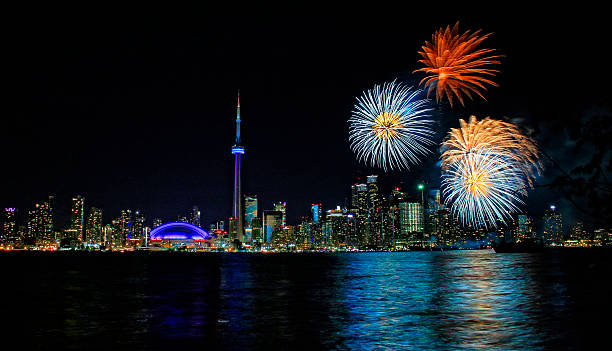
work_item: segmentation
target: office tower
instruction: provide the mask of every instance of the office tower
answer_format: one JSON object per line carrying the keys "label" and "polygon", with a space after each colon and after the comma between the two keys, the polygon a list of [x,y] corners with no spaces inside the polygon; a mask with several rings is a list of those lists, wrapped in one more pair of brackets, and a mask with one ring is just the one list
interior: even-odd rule
{"label": "office tower", "polygon": [[417,245],[421,243],[421,239],[420,239],[424,229],[423,209],[421,203],[413,201],[404,201],[399,204],[400,212],[400,229],[402,236],[406,238],[407,242],[412,246]]}
{"label": "office tower", "polygon": [[543,232],[544,240],[549,244],[554,244],[559,243],[562,239],[563,230],[562,225],[562,215],[557,210],[555,205],[551,205],[545,212],[543,220],[544,225]]}
{"label": "office tower", "polygon": [[267,210],[263,210],[263,231],[264,243],[268,243],[273,242],[274,238],[278,235],[280,231],[283,227],[283,211]]}
{"label": "office tower", "polygon": [[326,244],[328,243],[336,247],[342,246],[346,246],[346,236],[345,215],[339,205],[336,209],[332,209],[327,211],[325,220],[323,228],[322,227],[324,241]]}
{"label": "office tower", "polygon": [[135,210],[131,228],[131,242],[135,245],[139,244],[143,245],[144,241],[145,216],[143,212],[139,210]]}
{"label": "office tower", "polygon": [[257,207],[258,203],[256,195],[252,196],[245,196],[244,201],[244,231],[245,235],[244,240],[246,242],[252,242],[254,238],[253,235],[253,228],[252,223],[253,219],[257,217],[258,211]]}
{"label": "office tower", "polygon": [[123,230],[122,218],[120,217],[116,219],[115,219],[111,222],[112,232],[112,236],[110,240],[111,240],[113,246],[123,246],[123,245],[125,241]]}
{"label": "office tower", "polygon": [[70,226],[71,232],[76,238],[80,240],[84,240],[84,232],[83,234],[84,226],[84,198],[79,195],[72,199],[71,210],[71,219]]}
{"label": "office tower", "polygon": [[108,224],[103,227],[103,236],[102,241],[105,246],[111,244],[113,240],[113,225],[109,224]]}
{"label": "office tower", "polygon": [[253,242],[261,244],[263,240],[262,235],[262,220],[260,217],[256,217],[251,220],[251,242]]}
{"label": "office tower", "polygon": [[531,217],[525,214],[519,214],[516,219],[516,229],[515,240],[520,242],[534,237],[533,228],[533,222]]}
{"label": "office tower", "polygon": [[322,215],[322,204],[312,204],[311,207],[311,214],[313,222],[319,224],[322,219],[321,217]]}
{"label": "office tower", "polygon": [[277,211],[282,212],[282,228],[286,227],[286,202],[278,202],[273,204],[274,211]]}
{"label": "office tower", "polygon": [[102,214],[102,212],[99,208],[91,207],[89,215],[87,220],[86,233],[86,241],[93,243],[98,243],[103,242]]}
{"label": "office tower", "polygon": [[19,238],[18,232],[17,219],[17,209],[12,207],[4,209],[3,223],[2,234],[2,240],[0,240],[0,243],[8,246],[12,246],[16,244]]}
{"label": "office tower", "polygon": [[236,121],[236,136],[234,145],[232,147],[231,152],[234,157],[234,178],[233,201],[232,214],[230,222],[230,238],[233,240],[237,240],[242,241],[244,234],[244,227],[242,205],[241,173],[241,158],[244,153],[245,155],[245,148],[241,145],[240,122],[241,124],[240,113],[240,96],[238,92],[237,114]]}
{"label": "office tower", "polygon": [[201,220],[201,213],[198,207],[199,206],[193,206],[189,222],[194,225],[200,227],[201,225],[200,218]]}
{"label": "office tower", "polygon": [[32,209],[28,211],[27,231],[26,240],[29,244],[34,244],[35,242],[43,244],[49,244],[55,240],[55,234],[53,228],[53,197],[49,195],[49,200],[40,203],[36,203]]}
{"label": "office tower", "polygon": [[582,221],[578,221],[574,223],[575,224],[571,227],[570,234],[570,239],[579,241],[582,240],[589,240],[590,236],[584,227],[584,223]]}
{"label": "office tower", "polygon": [[371,247],[380,247],[382,244],[383,233],[382,222],[382,198],[379,192],[378,179],[378,175],[371,175],[367,177],[368,207],[367,217],[368,223],[368,231],[366,241],[367,245]]}
{"label": "office tower", "polygon": [[119,226],[118,230],[120,245],[126,245],[131,240],[132,214],[132,210],[122,210],[121,215],[119,219]]}

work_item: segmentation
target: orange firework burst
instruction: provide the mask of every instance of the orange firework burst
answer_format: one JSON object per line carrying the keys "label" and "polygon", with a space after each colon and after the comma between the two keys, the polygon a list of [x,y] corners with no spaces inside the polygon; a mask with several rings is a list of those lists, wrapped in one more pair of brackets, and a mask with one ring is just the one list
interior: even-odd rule
{"label": "orange firework burst", "polygon": [[536,144],[528,137],[524,135],[514,124],[488,118],[478,121],[475,116],[471,116],[469,122],[460,119],[460,128],[452,128],[442,145],[442,169],[448,169],[453,163],[458,162],[467,155],[471,153],[487,151],[493,153],[520,170],[531,187],[534,175],[541,172],[542,166],[539,160],[539,150]]}
{"label": "orange firework burst", "polygon": [[419,83],[428,86],[428,96],[435,87],[437,103],[446,95],[452,107],[454,95],[464,106],[463,94],[473,100],[473,93],[486,100],[481,91],[486,89],[485,84],[499,86],[489,78],[495,76],[499,71],[489,67],[501,63],[498,59],[503,55],[490,55],[495,49],[477,49],[480,43],[492,34],[481,35],[481,29],[471,33],[467,31],[460,35],[458,29],[459,23],[457,22],[452,29],[448,26],[439,30],[433,34],[431,42],[426,42],[419,54],[424,58],[418,61],[422,63],[427,67],[416,70],[425,72],[427,76]]}

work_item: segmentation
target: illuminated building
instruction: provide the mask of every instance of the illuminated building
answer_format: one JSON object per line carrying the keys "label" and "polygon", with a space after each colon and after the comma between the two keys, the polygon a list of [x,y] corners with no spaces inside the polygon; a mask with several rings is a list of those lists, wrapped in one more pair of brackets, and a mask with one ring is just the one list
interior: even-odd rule
{"label": "illuminated building", "polygon": [[543,219],[544,225],[543,232],[544,240],[549,244],[554,244],[559,243],[562,239],[563,230],[562,223],[562,216],[556,209],[556,205],[551,205],[546,211]]}
{"label": "illuminated building", "polygon": [[201,225],[200,221],[201,215],[201,213],[198,207],[199,206],[193,206],[190,219],[189,222],[194,225],[200,227]]}
{"label": "illuminated building", "polygon": [[382,205],[382,198],[379,193],[378,179],[378,175],[371,175],[367,177],[368,206],[367,219],[368,225],[365,242],[368,247],[378,247],[382,246],[384,232],[383,234],[382,219],[383,212]]}
{"label": "illuminated building", "polygon": [[286,202],[276,202],[278,203],[274,203],[274,211],[278,211],[282,212],[282,228],[286,227]]}
{"label": "illuminated building", "polygon": [[153,228],[155,228],[163,224],[163,220],[160,218],[154,218],[153,221]]}
{"label": "illuminated building", "polygon": [[118,235],[119,233],[119,245],[123,246],[127,244],[131,240],[132,212],[131,210],[122,210],[119,222]]}
{"label": "illuminated building", "polygon": [[239,92],[238,95],[237,111],[236,126],[236,136],[234,145],[232,147],[231,152],[234,156],[234,180],[233,199],[232,216],[230,222],[230,236],[232,240],[244,241],[244,227],[242,205],[241,173],[241,157],[245,152],[245,148],[241,145],[240,122],[241,124],[240,113],[240,107]]}
{"label": "illuminated building", "polygon": [[17,208],[5,208],[4,211],[3,221],[2,236],[0,243],[7,245],[14,245],[19,239],[17,223]]}
{"label": "illuminated building", "polygon": [[274,236],[278,234],[282,228],[283,215],[283,211],[267,210],[263,210],[263,233],[264,243],[270,243],[274,240]]}
{"label": "illuminated building", "polygon": [[103,237],[102,218],[102,212],[99,208],[91,207],[89,215],[87,220],[86,235],[86,241],[94,243],[99,243],[104,241]]}
{"label": "illuminated building", "polygon": [[84,226],[84,199],[81,195],[76,196],[78,197],[72,198],[71,211],[71,220],[70,225],[71,233],[76,234],[76,239],[80,240],[84,240],[84,232],[83,234]]}
{"label": "illuminated building", "polygon": [[516,226],[515,241],[523,241],[527,239],[530,239],[534,237],[533,226],[533,222],[531,217],[525,214],[519,214],[516,219]]}
{"label": "illuminated building", "polygon": [[359,183],[352,186],[352,206],[357,212],[357,217],[356,224],[357,228],[356,237],[359,247],[366,247],[369,236],[368,202],[368,189],[366,184]]}
{"label": "illuminated building", "polygon": [[312,204],[311,207],[311,211],[313,222],[318,224],[321,220],[322,210],[322,204]]}
{"label": "illuminated building", "polygon": [[254,217],[251,221],[251,241],[256,243],[261,244],[263,239],[262,236],[262,219],[259,217]]}
{"label": "illuminated building", "polygon": [[253,236],[253,222],[252,224],[253,219],[257,217],[258,213],[258,201],[256,195],[252,196],[245,196],[244,201],[244,205],[245,213],[244,217],[245,237],[244,242],[252,242],[254,238],[258,235]]}
{"label": "illuminated building", "polygon": [[145,217],[144,213],[140,210],[136,210],[133,218],[130,230],[130,241],[133,245],[144,244],[144,239]]}
{"label": "illuminated building", "polygon": [[330,243],[335,247],[344,246],[346,245],[346,233],[345,216],[343,212],[338,205],[336,209],[328,210],[326,216],[325,221],[323,225],[323,235],[325,244]]}
{"label": "illuminated building", "polygon": [[402,236],[411,247],[422,243],[421,237],[423,233],[424,227],[423,209],[421,203],[404,201],[399,204],[400,212],[400,231]]}
{"label": "illuminated building", "polygon": [[200,242],[211,239],[213,237],[207,232],[198,226],[185,222],[171,222],[162,225],[152,230],[150,236],[152,242],[161,241],[177,242],[183,244]]}
{"label": "illuminated building", "polygon": [[32,210],[28,211],[27,232],[25,239],[30,244],[38,243],[45,244],[49,244],[55,240],[55,233],[53,229],[53,204],[54,198],[50,195],[48,201],[35,204]]}
{"label": "illuminated building", "polygon": [[108,245],[112,243],[113,237],[113,228],[112,224],[108,224],[103,227],[103,241],[104,245]]}

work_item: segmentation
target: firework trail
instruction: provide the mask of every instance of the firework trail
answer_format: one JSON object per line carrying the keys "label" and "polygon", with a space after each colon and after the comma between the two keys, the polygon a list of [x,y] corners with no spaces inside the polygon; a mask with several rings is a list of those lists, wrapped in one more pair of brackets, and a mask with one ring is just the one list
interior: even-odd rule
{"label": "firework trail", "polygon": [[423,71],[427,76],[421,80],[420,84],[424,83],[428,89],[428,97],[435,88],[436,92],[436,101],[440,102],[446,95],[451,107],[455,96],[464,106],[464,95],[473,100],[473,93],[485,100],[482,91],[487,89],[485,85],[499,86],[491,78],[499,71],[491,67],[500,63],[499,59],[502,55],[490,55],[495,49],[478,49],[479,45],[492,34],[481,35],[481,29],[474,32],[467,31],[459,35],[458,21],[452,29],[448,26],[440,29],[433,34],[431,42],[426,41],[419,54],[424,58],[418,61],[426,66],[415,71]]}
{"label": "firework trail", "polygon": [[349,138],[351,149],[356,153],[358,161],[363,161],[367,164],[385,169],[409,169],[411,164],[418,164],[421,158],[431,151],[427,148],[435,143],[431,140],[434,134],[429,113],[432,109],[428,108],[429,100],[419,98],[423,91],[417,89],[413,89],[400,83],[393,82],[375,85],[373,89],[365,91],[357,100],[349,120]]}

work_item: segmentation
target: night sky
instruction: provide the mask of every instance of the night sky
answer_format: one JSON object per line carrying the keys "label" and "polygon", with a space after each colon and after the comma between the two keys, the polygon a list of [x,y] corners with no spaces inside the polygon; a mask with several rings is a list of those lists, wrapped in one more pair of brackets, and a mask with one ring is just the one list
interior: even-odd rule
{"label": "night sky", "polygon": [[[595,7],[537,9],[517,3],[492,3],[481,9],[460,8],[440,10],[439,5],[411,6],[406,1],[396,4],[378,1],[342,6],[329,3],[298,5],[288,1],[283,9],[236,5],[219,8],[162,8],[88,7],[8,8],[3,15],[3,81],[5,88],[0,134],[3,150],[0,207],[19,207],[22,217],[32,204],[54,193],[60,227],[67,223],[71,196],[82,194],[87,205],[103,208],[105,224],[118,216],[121,209],[141,209],[149,216],[171,220],[199,205],[203,224],[230,217],[232,200],[233,160],[230,151],[233,141],[237,89],[241,92],[242,133],[246,154],[243,160],[243,187],[245,194],[258,194],[261,209],[270,209],[274,201],[287,201],[289,224],[307,213],[312,202],[322,202],[326,208],[342,205],[350,193],[352,178],[381,172],[357,164],[348,145],[348,121],[355,96],[379,83],[396,79],[415,85],[420,79],[417,51],[437,28],[460,21],[460,29],[478,29],[495,34],[484,43],[504,54],[497,88],[489,88],[486,99],[468,103],[465,108],[441,106],[437,112],[440,136],[472,113],[479,117],[508,117],[535,131],[535,139],[564,167],[571,169],[588,158],[589,154],[574,154],[566,129],[592,110],[610,111],[610,63],[606,52],[611,40],[608,12]],[[409,190],[420,180],[439,185],[438,154],[434,153],[411,172],[388,173],[385,184],[404,182]],[[529,195],[527,210],[536,217],[552,202],[563,203],[560,194],[538,189]],[[550,181],[558,172],[550,164],[540,182]]]}

